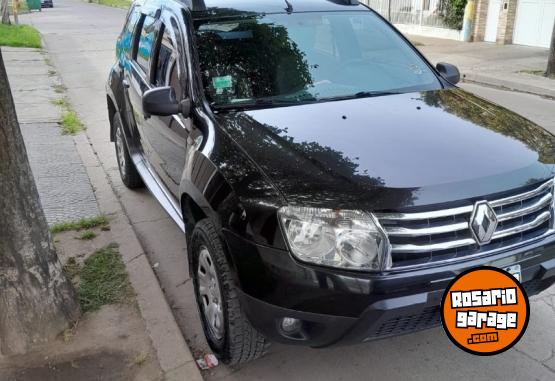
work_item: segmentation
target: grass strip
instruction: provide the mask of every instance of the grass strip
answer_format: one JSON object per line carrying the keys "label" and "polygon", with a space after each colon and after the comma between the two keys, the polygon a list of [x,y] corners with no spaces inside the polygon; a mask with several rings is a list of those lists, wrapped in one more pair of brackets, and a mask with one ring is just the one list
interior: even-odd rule
{"label": "grass strip", "polygon": [[41,48],[42,46],[40,35],[36,29],[29,25],[0,24],[0,46],[18,47]]}
{"label": "grass strip", "polygon": [[85,260],[84,264],[79,266],[73,258],[64,267],[65,272],[73,281],[76,287],[81,308],[83,312],[96,311],[105,305],[121,303],[127,303],[133,300],[134,294],[132,287],[129,281],[125,266],[120,256],[117,244],[112,244],[107,247],[96,252]]}
{"label": "grass strip", "polygon": [[94,217],[90,218],[86,218],[76,221],[67,222],[55,224],[50,229],[52,233],[59,233],[67,231],[77,231],[95,228],[96,227],[104,227],[108,225],[109,221],[108,217],[104,215]]}

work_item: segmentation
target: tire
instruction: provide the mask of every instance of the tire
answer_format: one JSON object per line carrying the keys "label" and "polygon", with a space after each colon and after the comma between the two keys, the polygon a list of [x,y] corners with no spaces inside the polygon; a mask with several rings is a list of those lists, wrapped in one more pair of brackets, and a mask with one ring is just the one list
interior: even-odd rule
{"label": "tire", "polygon": [[115,114],[112,122],[115,129],[115,142],[116,156],[118,163],[119,170],[122,181],[126,186],[127,188],[134,189],[143,187],[144,184],[130,156],[124,137],[123,129],[120,121],[116,114]]}
{"label": "tire", "polygon": [[[269,342],[257,331],[251,325],[241,308],[236,287],[232,279],[231,270],[224,252],[224,246],[214,226],[207,218],[197,223],[192,234],[190,242],[190,252],[192,256],[193,272],[193,279],[195,294],[205,336],[211,348],[219,359],[226,364],[235,365],[251,361],[264,355],[269,347]],[[212,320],[220,320],[220,329],[218,333],[218,324],[213,325],[208,321],[206,287],[201,292],[201,286],[206,284],[208,277],[213,270],[217,284],[212,291],[214,295],[219,293],[220,317]],[[208,252],[209,262],[206,258],[206,251]],[[202,276],[203,266],[206,276]],[[207,269],[211,266],[212,270]]]}

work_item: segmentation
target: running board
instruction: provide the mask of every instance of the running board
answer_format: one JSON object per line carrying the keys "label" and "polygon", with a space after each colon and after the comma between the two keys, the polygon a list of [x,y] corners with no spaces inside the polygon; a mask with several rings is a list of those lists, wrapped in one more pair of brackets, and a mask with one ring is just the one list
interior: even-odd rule
{"label": "running board", "polygon": [[183,232],[185,232],[185,226],[180,208],[171,195],[171,194],[151,168],[144,158],[142,154],[136,153],[133,158],[134,163],[136,168],[148,189],[157,200],[162,207],[174,221]]}

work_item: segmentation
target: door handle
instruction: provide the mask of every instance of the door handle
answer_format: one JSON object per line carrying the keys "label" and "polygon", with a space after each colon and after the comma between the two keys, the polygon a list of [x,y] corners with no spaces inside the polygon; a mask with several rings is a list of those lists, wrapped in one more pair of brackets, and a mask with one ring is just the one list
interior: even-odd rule
{"label": "door handle", "polygon": [[122,82],[123,87],[126,89],[130,88],[130,86],[129,82],[125,79],[123,79]]}

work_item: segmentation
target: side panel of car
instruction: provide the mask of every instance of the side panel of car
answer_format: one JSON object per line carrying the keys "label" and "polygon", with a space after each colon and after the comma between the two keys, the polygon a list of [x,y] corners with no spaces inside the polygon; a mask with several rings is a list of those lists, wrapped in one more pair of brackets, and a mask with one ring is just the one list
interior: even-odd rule
{"label": "side panel of car", "polygon": [[[125,24],[116,44],[116,54],[117,60],[111,70],[107,86],[109,101],[108,107],[110,115],[110,124],[114,115],[120,119],[125,133],[125,137],[128,147],[131,152],[136,151],[136,145],[133,138],[138,135],[127,97],[127,81],[124,76],[125,67],[129,65],[129,60],[133,53],[133,49],[137,25],[141,17],[140,7],[137,5],[132,5],[128,13]],[[110,137],[113,142],[115,135],[114,126],[111,124],[111,132]]]}
{"label": "side panel of car", "polygon": [[145,130],[147,128],[147,119],[142,107],[142,97],[145,92],[150,89],[149,78],[152,64],[151,59],[154,42],[159,25],[153,15],[142,13],[136,27],[130,57],[128,52],[126,55],[126,63],[124,66],[124,85],[127,89],[126,94],[127,94],[126,101],[129,102],[129,110],[133,111],[127,114],[128,123],[138,131],[140,142],[143,152],[148,157],[152,149],[145,138]]}
{"label": "side panel of car", "polygon": [[[193,47],[190,42],[194,40],[190,15],[187,9],[168,1],[166,8],[173,4],[172,13],[179,24],[179,30],[182,34],[183,50],[178,52],[182,59],[183,71],[188,78],[184,81],[186,87],[184,97],[190,97],[194,104],[190,119],[182,122],[191,122],[185,127],[188,131],[187,142],[187,155],[179,186],[179,195],[185,220],[189,227],[188,232],[192,229],[191,221],[195,220],[187,203],[192,201],[197,209],[202,210],[202,215],[208,217],[221,229],[226,229],[246,238],[264,244],[274,244],[280,247],[285,247],[281,237],[275,237],[275,229],[269,228],[271,224],[277,224],[275,213],[275,205],[281,205],[284,201],[280,194],[243,150],[237,145],[226,131],[220,130],[211,118],[201,91],[200,77],[194,74],[199,72]],[[267,209],[264,213],[260,207],[261,202],[269,202]],[[239,199],[236,194],[244,195]]]}
{"label": "side panel of car", "polygon": [[[162,181],[177,203],[182,203],[181,211],[189,232],[194,226],[194,222],[202,217],[208,217],[221,229],[225,229],[261,244],[270,244],[285,247],[281,237],[275,237],[277,220],[274,205],[284,204],[281,195],[260,172],[256,165],[225,131],[217,129],[205,110],[207,106],[199,92],[198,76],[194,76],[194,51],[189,43],[193,37],[188,27],[187,10],[176,3],[168,2],[162,13],[157,13],[157,9],[150,8],[147,13],[137,5],[131,11],[117,46],[118,62],[114,67],[108,84],[110,97],[114,99],[115,111],[120,113],[125,127],[128,147],[140,172],[145,160],[154,170],[157,182]],[[184,98],[190,96],[195,105],[189,119],[178,116],[145,118],[142,108],[142,93],[155,85],[170,84],[172,72],[157,72],[164,30],[160,33],[160,27],[171,24],[170,32],[166,37],[170,39],[180,61],[175,62],[183,88],[176,91]],[[259,207],[260,202],[270,200],[266,211]],[[146,21],[153,37],[143,32]],[[244,195],[240,200],[235,197],[237,193]],[[180,43],[176,33],[182,33]],[[155,15],[159,22],[151,22]],[[165,83],[156,83],[157,78]]]}
{"label": "side panel of car", "polygon": [[[145,121],[144,138],[151,150],[149,154],[149,161],[155,168],[165,185],[176,199],[180,197],[179,186],[185,163],[188,136],[193,129],[193,119],[188,115],[177,114],[172,116],[163,117],[157,116],[152,116]],[[151,87],[170,86],[175,93],[178,102],[182,102],[190,97],[190,93],[188,79],[189,75],[186,69],[186,56],[184,52],[186,48],[182,30],[178,22],[178,18],[170,9],[164,9],[160,21],[160,27],[152,55],[152,72],[150,77]]]}

